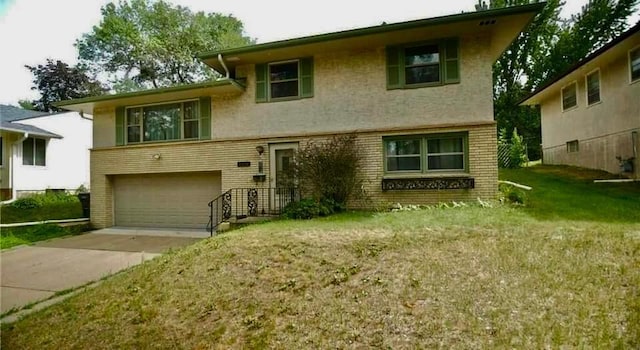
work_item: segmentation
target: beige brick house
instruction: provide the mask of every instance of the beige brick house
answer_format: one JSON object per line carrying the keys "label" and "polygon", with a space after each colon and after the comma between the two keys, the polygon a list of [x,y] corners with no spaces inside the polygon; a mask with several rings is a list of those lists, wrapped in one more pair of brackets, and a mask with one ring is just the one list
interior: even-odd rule
{"label": "beige brick house", "polygon": [[[492,101],[492,64],[545,4],[536,4],[390,24],[242,47],[203,54],[199,58],[226,78],[215,81],[148,91],[60,102],[63,108],[94,114],[94,144],[91,156],[91,222],[96,227],[124,226],[205,228],[211,215],[207,203],[216,198],[223,199],[229,210],[239,212],[259,196],[259,214],[274,208],[282,194],[264,189],[281,187],[282,173],[293,160],[295,150],[310,141],[322,140],[334,135],[353,134],[364,155],[363,192],[367,200],[360,204],[378,207],[396,202],[413,204],[495,197],[497,189],[496,133]],[[231,197],[236,188],[250,189]]]}
{"label": "beige brick house", "polygon": [[638,153],[640,143],[640,22],[609,43],[582,60],[565,72],[533,92],[523,103],[527,105],[540,105],[543,149],[543,162],[547,164],[564,164],[604,170],[613,173],[621,173],[629,177],[640,178],[640,162]]}

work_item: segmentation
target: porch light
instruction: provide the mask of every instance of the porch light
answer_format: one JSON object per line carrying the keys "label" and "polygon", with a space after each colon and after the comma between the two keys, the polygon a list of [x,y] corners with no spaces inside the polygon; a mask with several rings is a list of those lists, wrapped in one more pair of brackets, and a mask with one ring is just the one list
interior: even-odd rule
{"label": "porch light", "polygon": [[258,152],[259,156],[263,156],[262,155],[264,152],[264,147],[261,145],[260,145],[256,147],[256,151]]}
{"label": "porch light", "polygon": [[157,160],[161,159],[161,154],[157,153],[153,155],[152,158],[152,159]]}

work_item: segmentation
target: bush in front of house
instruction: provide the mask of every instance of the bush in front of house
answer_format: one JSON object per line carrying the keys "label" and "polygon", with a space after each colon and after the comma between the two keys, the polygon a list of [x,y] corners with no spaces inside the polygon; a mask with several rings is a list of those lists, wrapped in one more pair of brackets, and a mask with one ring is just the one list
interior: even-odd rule
{"label": "bush in front of house", "polygon": [[335,207],[346,207],[347,202],[357,193],[361,186],[361,180],[358,175],[361,164],[361,152],[357,144],[355,135],[347,135],[343,136],[336,136],[324,142],[318,143],[311,142],[297,152],[296,157],[295,172],[302,195],[312,198],[318,203],[335,203]]}
{"label": "bush in front of house", "polygon": [[502,196],[502,201],[504,202],[521,205],[525,204],[527,200],[527,195],[525,191],[508,184],[499,184],[499,190]]}
{"label": "bush in front of house", "polygon": [[51,192],[49,193],[42,193],[34,194],[24,197],[18,199],[11,204],[12,207],[19,209],[31,209],[40,208],[45,206],[61,204],[66,203],[72,203],[79,202],[77,196],[64,192]]}
{"label": "bush in front of house", "polygon": [[290,219],[311,219],[315,217],[321,217],[328,216],[334,213],[344,211],[346,207],[329,199],[320,200],[316,200],[312,198],[306,198],[297,202],[293,202],[287,205],[283,210],[283,217]]}

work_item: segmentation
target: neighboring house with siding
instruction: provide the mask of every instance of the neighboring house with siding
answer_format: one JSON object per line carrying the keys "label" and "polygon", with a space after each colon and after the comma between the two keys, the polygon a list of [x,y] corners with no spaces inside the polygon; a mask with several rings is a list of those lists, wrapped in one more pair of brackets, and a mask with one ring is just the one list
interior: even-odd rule
{"label": "neighboring house with siding", "polygon": [[63,190],[75,190],[81,186],[90,187],[89,150],[92,143],[92,121],[76,112],[54,113],[54,114],[25,110],[14,106],[0,105],[0,139],[1,149],[0,178],[1,200],[15,199],[25,194],[44,191],[48,189]]}
{"label": "neighboring house with siding", "polygon": [[[539,88],[522,102],[526,105],[540,105],[541,115],[543,158],[544,164],[563,164],[604,170],[613,173],[622,173],[630,177],[640,178],[640,161],[638,152],[640,143],[640,22],[633,27],[582,60],[565,72]],[[624,161],[626,169],[621,169],[620,159]]]}
{"label": "neighboring house with siding", "polygon": [[[205,53],[199,59],[226,77],[221,80],[154,90],[60,102],[59,107],[94,115],[94,143],[91,155],[91,222],[97,228],[115,226],[205,228],[209,218],[208,202],[218,197],[230,212],[256,202],[276,206],[281,194],[263,189],[281,187],[283,174],[294,159],[296,149],[312,141],[321,141],[336,135],[354,134],[363,156],[362,175],[368,202],[352,204],[378,207],[395,202],[415,204],[454,200],[494,199],[497,192],[496,124],[493,118],[492,81],[492,64],[541,9],[545,4],[534,4],[370,27]],[[232,198],[234,188],[255,188]]]}

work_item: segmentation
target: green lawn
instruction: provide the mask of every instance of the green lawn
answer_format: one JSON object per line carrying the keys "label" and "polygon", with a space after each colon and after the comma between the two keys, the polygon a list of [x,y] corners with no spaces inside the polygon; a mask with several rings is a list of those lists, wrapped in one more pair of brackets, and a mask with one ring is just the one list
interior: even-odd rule
{"label": "green lawn", "polygon": [[2,228],[0,234],[0,249],[5,249],[24,244],[30,244],[35,242],[63,236],[78,234],[88,230],[88,224],[63,227],[53,224],[44,224],[42,225],[26,226],[22,227]]}
{"label": "green lawn", "polygon": [[[533,186],[527,207],[494,204],[491,209],[470,203],[467,207],[386,213],[350,213],[308,221],[279,221],[245,227],[164,255],[104,281],[101,285],[2,328],[2,348],[85,348],[100,349],[123,348],[303,348],[529,348],[640,348],[640,225],[634,212],[623,207],[630,204],[625,197],[635,186],[617,192],[593,189],[586,180],[576,179],[572,169],[541,167],[501,173],[503,178]],[[598,206],[589,206],[579,200],[583,195],[617,213],[612,217]],[[548,192],[560,194],[562,199],[554,200]],[[568,204],[578,213],[562,210]]]}
{"label": "green lawn", "polygon": [[614,176],[605,172],[580,168],[563,166],[538,166],[513,170],[503,169],[499,172],[501,180],[507,180],[531,186],[533,190],[527,192],[528,200],[525,212],[539,219],[552,220],[585,220],[603,222],[623,222],[636,223],[640,222],[640,182],[626,183],[593,183],[593,179],[601,179],[614,178]]}

